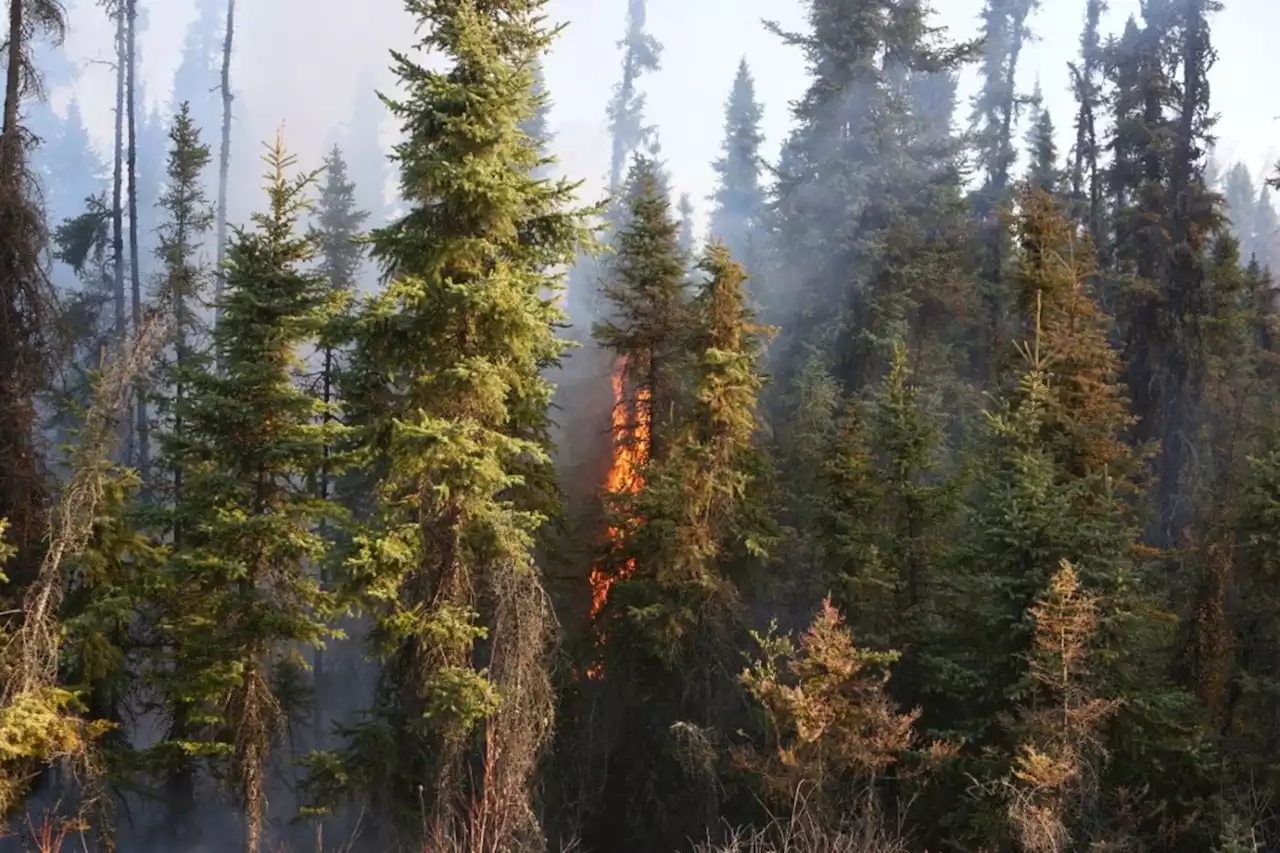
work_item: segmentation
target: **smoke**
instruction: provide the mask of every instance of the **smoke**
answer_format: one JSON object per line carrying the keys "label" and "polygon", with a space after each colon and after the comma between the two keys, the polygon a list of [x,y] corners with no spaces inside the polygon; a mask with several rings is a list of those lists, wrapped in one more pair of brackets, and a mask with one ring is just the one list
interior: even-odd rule
{"label": "smoke", "polygon": [[[337,126],[348,119],[364,82],[391,87],[388,50],[409,48],[415,34],[400,0],[275,0],[242,5],[232,77],[238,93],[236,139],[249,141],[234,165],[232,219],[243,219],[258,201],[258,142],[273,139],[277,126],[284,123],[287,143],[304,165],[319,164]],[[650,0],[649,29],[665,46],[663,70],[645,80],[650,121],[659,127],[663,154],[676,191],[691,193],[701,234],[714,179],[710,167],[720,138],[723,106],[739,58],[746,54],[756,73],[759,96],[765,105],[766,158],[775,160],[789,123],[789,103],[805,89],[803,58],[761,28],[761,18],[777,19],[784,29],[803,30],[804,2],[761,0]],[[603,190],[608,154],[604,109],[619,71],[616,43],[623,33],[626,4],[623,0],[553,0],[548,10],[553,20],[570,22],[545,67],[553,100],[554,150],[569,174],[585,181],[584,191],[593,199]],[[1222,113],[1220,154],[1258,168],[1274,154],[1275,116],[1280,115],[1280,92],[1248,84],[1256,75],[1252,59],[1266,48],[1265,38],[1280,24],[1280,8],[1267,0],[1234,0],[1215,20],[1215,39],[1222,50],[1212,75],[1215,102]],[[1027,92],[1039,78],[1059,133],[1060,151],[1069,149],[1071,108],[1066,63],[1075,54],[1084,3],[1044,2],[1030,24],[1042,37],[1024,54],[1019,84]],[[109,152],[112,102],[111,27],[101,9],[89,0],[72,2],[66,53],[81,76],[75,90],[100,153]],[[142,76],[152,103],[167,109],[187,27],[195,18],[197,0],[155,0],[143,4],[147,20],[141,36]],[[959,38],[974,36],[983,0],[939,0],[937,21]],[[1138,0],[1112,0],[1103,28],[1113,33],[1138,8]],[[64,113],[72,91],[63,85],[52,92],[53,108]],[[974,91],[975,77],[967,72],[961,79],[961,103]],[[379,129],[386,145],[395,138],[395,126],[388,120]],[[216,128],[204,128],[206,139],[216,139]]]}
{"label": "smoke", "polygon": [[[260,0],[239,4],[232,77],[235,93],[230,220],[241,223],[262,204],[260,147],[283,124],[285,143],[304,169],[316,168],[334,143],[342,144],[363,200],[374,210],[373,224],[395,210],[396,178],[383,159],[398,135],[394,122],[369,95],[374,87],[392,94],[389,51],[410,49],[415,35],[401,0]],[[776,163],[791,123],[790,106],[808,84],[803,55],[764,30],[760,19],[776,20],[784,30],[805,30],[806,4],[798,0],[648,0],[648,30],[664,46],[662,69],[642,80],[648,122],[656,126],[672,191],[692,198],[696,234],[703,235],[723,128],[724,105],[741,57],[747,56],[764,109],[765,159]],[[626,0],[553,0],[548,10],[552,20],[570,24],[543,65],[551,98],[552,149],[563,175],[582,182],[582,200],[595,201],[604,194],[610,150],[605,109],[619,75],[617,42],[625,30]],[[1273,0],[1233,0],[1215,20],[1215,40],[1221,56],[1211,75],[1225,162],[1244,161],[1256,170],[1273,156],[1280,90],[1256,83],[1256,63],[1280,25],[1280,5]],[[99,159],[109,168],[114,94],[112,26],[95,0],[69,2],[70,33],[64,52],[76,77],[52,76],[49,109],[65,117],[74,96]],[[1027,93],[1038,78],[1059,133],[1059,151],[1070,149],[1072,107],[1066,70],[1083,20],[1083,0],[1045,0],[1029,25],[1043,37],[1024,52],[1018,90]],[[173,81],[200,4],[220,9],[223,0],[139,0],[145,12],[139,52],[147,105],[163,130],[174,98]],[[348,722],[371,691],[353,655],[335,653],[330,659],[336,696],[325,695],[325,707]],[[937,0],[939,24],[949,27],[954,40],[975,36],[983,0]],[[104,189],[101,177],[61,161],[45,163],[72,183],[59,189],[60,207]],[[141,189],[158,184],[164,168],[163,136],[152,133],[139,163]],[[202,813],[208,838],[237,839],[241,827],[232,812],[212,806]],[[1113,33],[1138,7],[1138,0],[1112,0],[1103,30]],[[964,122],[977,79],[971,69],[961,76],[957,119]],[[588,325],[596,310],[589,294],[575,294],[574,316]],[[284,826],[295,802],[280,796],[273,818]],[[560,380],[596,381],[589,362],[579,359],[586,373],[561,375]],[[205,119],[202,137],[217,148],[218,126]],[[142,223],[155,221],[144,195]],[[580,412],[561,411],[559,420],[585,419]],[[588,329],[580,327],[573,336],[585,339]]]}

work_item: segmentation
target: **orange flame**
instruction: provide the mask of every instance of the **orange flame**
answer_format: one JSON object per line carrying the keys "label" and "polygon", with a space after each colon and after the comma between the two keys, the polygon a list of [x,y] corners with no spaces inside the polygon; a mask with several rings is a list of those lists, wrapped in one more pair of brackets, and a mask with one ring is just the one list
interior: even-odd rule
{"label": "orange flame", "polygon": [[[605,485],[608,494],[636,493],[645,485],[640,470],[649,453],[649,431],[647,413],[649,394],[647,388],[638,389],[634,413],[627,403],[625,392],[625,379],[627,360],[625,356],[616,363],[612,377],[614,404],[612,419],[613,443],[612,461]],[[615,577],[598,566],[593,569],[590,576],[592,595],[591,617],[595,619],[606,602],[609,590],[616,581],[630,576],[635,570],[634,559],[629,559]],[[623,533],[614,526],[608,529],[609,541],[617,542]]]}

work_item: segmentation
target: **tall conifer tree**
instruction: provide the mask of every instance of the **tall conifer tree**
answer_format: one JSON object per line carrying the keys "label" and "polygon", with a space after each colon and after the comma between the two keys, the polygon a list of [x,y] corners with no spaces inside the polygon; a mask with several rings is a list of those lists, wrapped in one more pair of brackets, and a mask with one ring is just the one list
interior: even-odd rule
{"label": "tall conifer tree", "polygon": [[174,608],[162,620],[171,656],[163,682],[169,710],[204,729],[181,732],[193,741],[181,747],[195,755],[209,754],[208,740],[224,745],[230,770],[224,777],[246,817],[245,850],[258,853],[265,840],[268,761],[291,712],[278,684],[297,650],[323,642],[333,606],[308,566],[324,558],[326,546],[316,527],[337,510],[311,495],[305,485],[338,427],[330,421],[319,427],[322,404],[293,383],[299,345],[317,335],[325,299],[325,281],[301,269],[315,254],[311,242],[296,231],[313,175],[290,176],[293,161],[278,141],[266,159],[269,208],[254,217],[254,230],[236,229],[229,244],[220,324],[213,330],[213,349],[221,370],[206,362],[186,372],[190,392],[178,411],[184,431],[164,440],[171,465],[186,469],[182,495],[173,508],[172,524],[183,526],[182,545],[173,549],[165,601]]}
{"label": "tall conifer tree", "polygon": [[615,191],[621,186],[630,157],[652,140],[653,128],[645,123],[644,113],[645,97],[638,87],[640,78],[646,73],[660,70],[661,45],[646,30],[647,0],[628,0],[626,35],[619,45],[623,50],[623,73],[608,107],[612,142],[611,165],[609,187]]}
{"label": "tall conifer tree", "polygon": [[719,182],[714,194],[709,231],[711,238],[723,242],[733,257],[742,262],[748,272],[756,276],[763,248],[760,244],[764,236],[762,219],[765,212],[764,190],[761,184],[763,134],[761,128],[763,110],[756,97],[754,80],[745,57],[740,63],[726,107],[722,155],[713,163]]}
{"label": "tall conifer tree", "polygon": [[966,215],[959,196],[960,178],[954,140],[938,134],[934,117],[916,113],[920,83],[942,79],[970,54],[968,47],[949,44],[940,29],[931,25],[929,8],[917,3],[876,2],[859,6],[824,0],[809,3],[810,33],[787,33],[773,27],[788,42],[803,50],[813,78],[804,96],[795,103],[796,129],[785,147],[776,203],[778,255],[769,268],[782,278],[770,284],[791,297],[774,320],[784,331],[786,344],[779,349],[781,379],[800,366],[804,350],[818,345],[837,376],[851,392],[874,384],[892,359],[892,340],[900,339],[938,365],[941,324],[929,321],[933,315],[955,314],[966,290],[965,267],[953,242]]}
{"label": "tall conifer tree", "polygon": [[0,430],[0,517],[8,521],[8,542],[17,550],[7,576],[19,582],[30,580],[38,561],[37,555],[44,528],[44,503],[47,493],[43,459],[35,440],[36,397],[51,369],[51,303],[41,257],[48,236],[43,212],[30,194],[30,168],[22,118],[22,105],[39,93],[40,72],[32,63],[36,38],[47,34],[60,44],[66,29],[62,6],[52,0],[11,0],[3,49],[6,80],[0,141],[0,287]]}
{"label": "tall conifer tree", "polygon": [[[194,125],[189,105],[183,102],[170,130],[171,145],[167,166],[167,188],[159,203],[166,216],[158,233],[159,245],[157,252],[163,271],[156,297],[158,308],[167,317],[172,339],[171,361],[162,366],[158,389],[161,413],[168,416],[167,428],[175,441],[182,443],[185,432],[183,415],[187,406],[186,378],[202,364],[208,343],[199,311],[209,298],[210,271],[199,255],[214,221],[214,214],[205,190],[204,173],[211,160],[210,147],[201,141],[199,129]],[[181,501],[183,494],[184,465],[174,458],[169,489],[160,490],[173,502]],[[182,548],[183,532],[180,524],[172,532],[175,547]]]}
{"label": "tall conifer tree", "polygon": [[[366,304],[357,320],[350,409],[361,428],[371,462],[386,461],[380,516],[349,566],[353,582],[365,590],[385,668],[371,723],[352,745],[365,792],[397,822],[385,827],[412,848],[430,837],[466,840],[501,818],[503,836],[485,841],[500,848],[540,832],[530,804],[533,765],[550,731],[552,711],[546,659],[550,620],[532,547],[545,516],[531,492],[549,463],[547,432],[551,388],[542,374],[560,358],[557,270],[573,259],[585,217],[571,205],[576,185],[535,177],[548,158],[519,127],[535,113],[533,65],[556,35],[543,24],[544,1],[408,0],[406,7],[424,33],[418,50],[443,53],[447,67],[431,71],[410,54],[394,54],[396,74],[405,82],[405,98],[390,105],[407,134],[395,150],[408,214],[373,234],[373,255],[389,277],[387,290]],[[485,758],[480,778],[467,771],[476,749]]]}
{"label": "tall conifer tree", "polygon": [[607,306],[605,320],[596,324],[592,334],[603,347],[625,362],[624,376],[627,401],[648,436],[649,459],[663,459],[672,441],[671,429],[679,403],[680,379],[685,364],[683,356],[687,309],[684,286],[687,258],[680,244],[681,225],[672,215],[671,204],[660,182],[654,162],[638,157],[628,178],[628,209],[626,223],[616,238],[617,252],[601,292]]}

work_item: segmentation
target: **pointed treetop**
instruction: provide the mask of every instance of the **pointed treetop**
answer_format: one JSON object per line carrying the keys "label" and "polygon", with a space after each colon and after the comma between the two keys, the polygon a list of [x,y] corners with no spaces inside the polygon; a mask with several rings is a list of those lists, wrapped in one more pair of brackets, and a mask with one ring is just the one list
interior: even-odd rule
{"label": "pointed treetop", "polygon": [[[647,144],[652,145],[653,128],[644,122],[645,96],[636,89],[642,74],[660,69],[661,44],[645,32],[646,0],[629,0],[626,37],[618,44],[623,50],[623,73],[608,107],[609,124],[612,141],[610,188],[614,190],[621,186],[625,167],[630,155]],[[650,152],[656,154],[656,148]]]}
{"label": "pointed treetop", "polygon": [[753,267],[750,234],[763,212],[765,200],[761,184],[761,149],[764,139],[760,126],[763,118],[763,110],[756,97],[755,85],[745,56],[740,62],[725,110],[724,136],[721,156],[712,164],[719,180],[712,198],[714,205],[710,217],[711,236],[724,242],[734,258],[746,264],[749,271]]}

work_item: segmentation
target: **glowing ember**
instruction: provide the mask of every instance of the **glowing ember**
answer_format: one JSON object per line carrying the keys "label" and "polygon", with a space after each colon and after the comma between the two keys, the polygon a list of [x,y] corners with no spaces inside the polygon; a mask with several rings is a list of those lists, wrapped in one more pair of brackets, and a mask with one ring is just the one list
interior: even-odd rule
{"label": "glowing ember", "polygon": [[[616,363],[612,378],[614,405],[612,417],[613,441],[612,463],[605,484],[608,495],[638,492],[643,486],[643,478],[640,469],[648,453],[649,433],[647,413],[648,389],[639,388],[634,414],[627,402],[625,392],[625,377],[627,362],[625,356]],[[607,600],[608,592],[613,583],[630,575],[634,570],[634,560],[629,560],[616,575],[611,575],[598,566],[591,571],[592,602],[591,617],[595,618]],[[609,541],[617,541],[623,532],[611,526],[608,531]]]}

